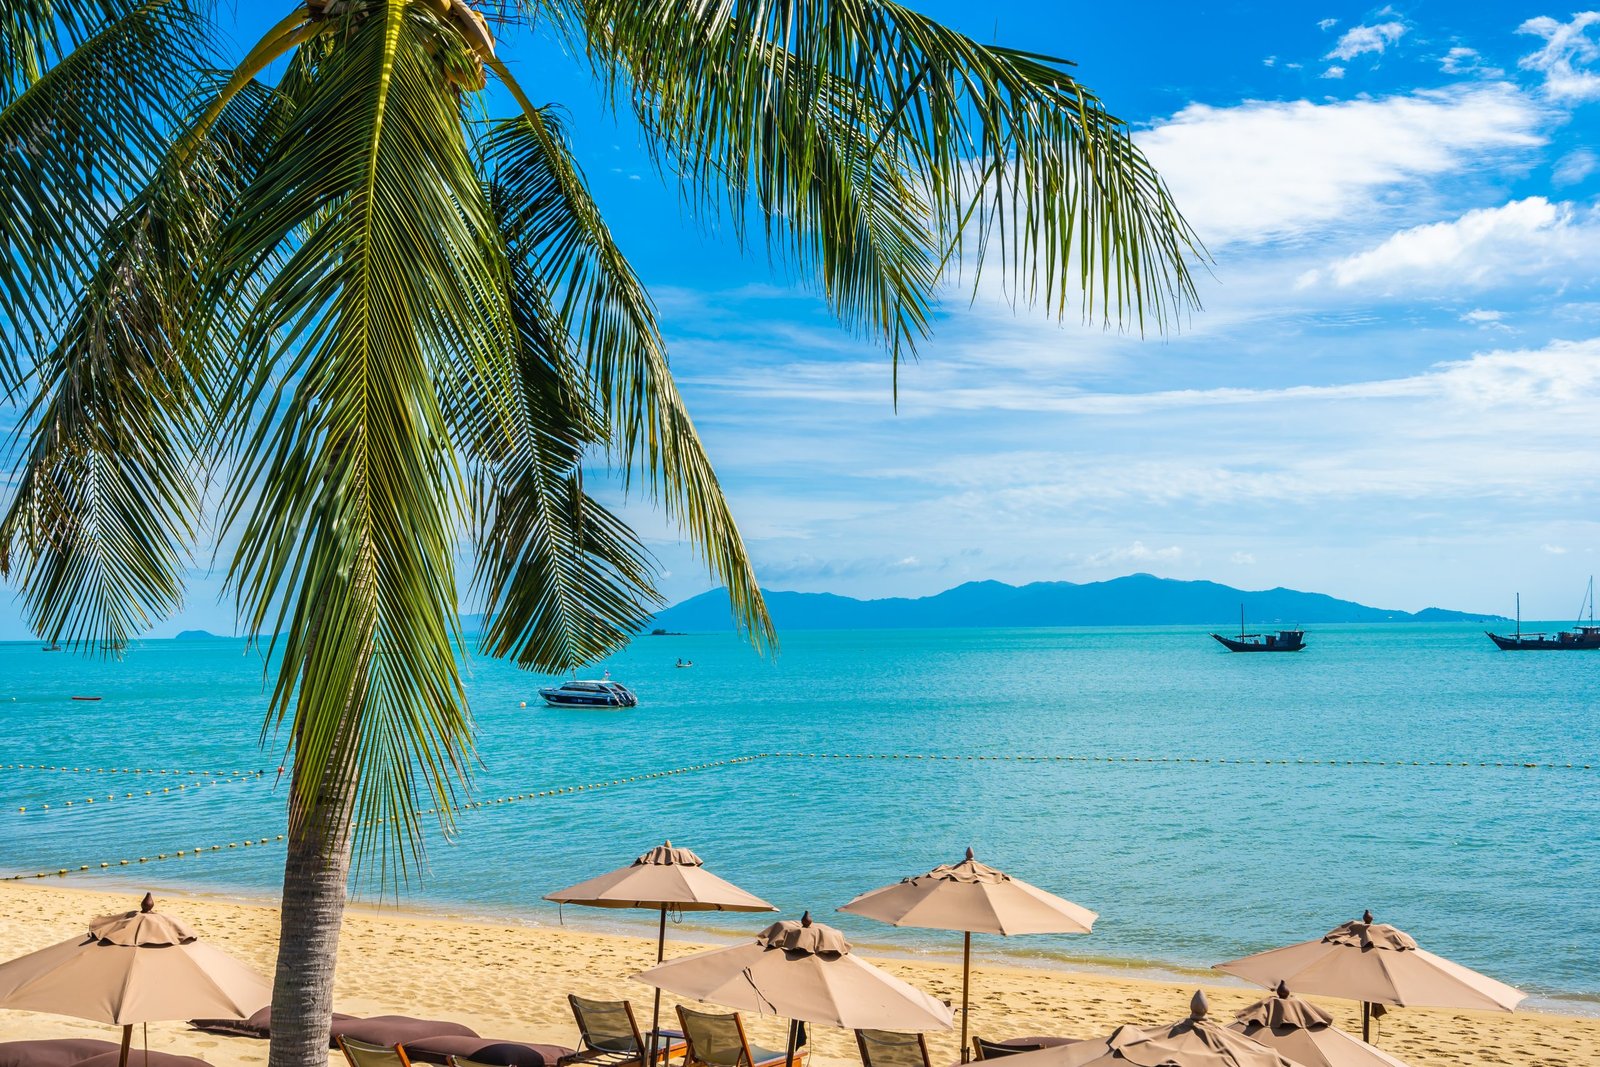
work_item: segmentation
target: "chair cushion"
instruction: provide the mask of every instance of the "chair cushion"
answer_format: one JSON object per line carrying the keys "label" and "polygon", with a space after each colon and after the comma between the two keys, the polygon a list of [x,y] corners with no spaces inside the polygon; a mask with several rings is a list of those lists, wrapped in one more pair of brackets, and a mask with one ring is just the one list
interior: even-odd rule
{"label": "chair cushion", "polygon": [[43,1039],[0,1042],[0,1067],[72,1067],[85,1060],[108,1052],[119,1053],[120,1047],[117,1043],[102,1040],[73,1038],[69,1039]]}
{"label": "chair cushion", "polygon": [[[129,1051],[128,1067],[157,1067],[212,1067],[204,1060],[199,1058],[154,1051],[148,1052],[148,1062],[144,1048],[135,1047]],[[93,1056],[77,1062],[73,1067],[119,1067],[120,1059],[120,1047],[112,1051]]]}
{"label": "chair cushion", "polygon": [[503,1067],[554,1067],[560,1059],[572,1054],[573,1050],[563,1046],[443,1034],[403,1041],[408,1057],[417,1062],[443,1064],[450,1055],[484,1064],[499,1065]]}
{"label": "chair cushion", "polygon": [[[241,1036],[266,1039],[270,1036],[271,1006],[261,1009],[246,1019],[203,1019],[193,1020],[189,1023],[194,1029],[209,1033],[230,1036]],[[335,1023],[355,1018],[347,1014],[335,1013],[331,1017]]]}
{"label": "chair cushion", "polygon": [[449,1035],[477,1039],[476,1032],[463,1024],[447,1021],[427,1020],[395,1015],[386,1015],[367,1018],[348,1017],[334,1020],[330,1034],[330,1047],[337,1047],[337,1038],[341,1036],[376,1045],[391,1046],[404,1043],[409,1049],[413,1042],[421,1038]]}

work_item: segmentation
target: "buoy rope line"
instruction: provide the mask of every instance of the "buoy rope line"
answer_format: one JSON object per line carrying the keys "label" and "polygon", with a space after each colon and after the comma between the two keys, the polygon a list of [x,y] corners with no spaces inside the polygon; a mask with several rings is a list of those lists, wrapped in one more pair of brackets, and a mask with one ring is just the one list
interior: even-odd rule
{"label": "buoy rope line", "polygon": [[[765,757],[759,756],[744,756],[572,786],[559,787],[545,790],[471,802],[458,806],[455,811],[478,810],[532,799],[571,795],[612,787],[638,783],[751,762]],[[186,849],[135,858],[124,858],[30,873],[21,873],[0,877],[0,881],[14,881],[88,873],[180,858],[197,857],[229,850],[267,845],[285,840],[284,834]],[[416,814],[438,814],[438,808],[421,809]]]}
{"label": "buoy rope line", "polygon": [[107,793],[103,797],[99,795],[54,802],[54,810],[51,803],[19,806],[15,814],[37,814],[46,811],[66,809],[116,801],[179,795],[197,795],[205,785],[213,786],[260,780],[264,772],[252,772],[248,777],[207,777],[175,785],[143,790],[139,792]]}
{"label": "buoy rope line", "polygon": [[773,752],[758,754],[757,758],[869,760],[979,761],[1002,762],[1067,762],[1224,765],[1324,766],[1333,767],[1464,768],[1594,770],[1593,764],[1515,761],[1445,761],[1313,759],[1307,758],[1279,759],[1208,757],[1077,755],[1024,755],[1008,754],[978,755],[958,754]]}
{"label": "buoy rope line", "polygon": [[50,772],[76,774],[204,776],[219,778],[242,777],[259,777],[265,774],[264,770],[199,770],[115,767],[71,767],[40,764],[8,763],[0,765],[0,770]]}

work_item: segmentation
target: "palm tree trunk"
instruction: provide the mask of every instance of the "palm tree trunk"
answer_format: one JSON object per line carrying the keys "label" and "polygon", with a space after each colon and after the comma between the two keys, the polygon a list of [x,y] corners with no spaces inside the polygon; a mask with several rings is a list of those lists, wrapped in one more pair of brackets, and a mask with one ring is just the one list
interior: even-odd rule
{"label": "palm tree trunk", "polygon": [[350,799],[353,793],[353,775],[343,768],[304,768],[296,758],[291,789],[291,808],[297,801],[301,774],[324,774],[322,813],[308,817],[292,809],[282,892],[280,938],[274,983],[268,1067],[327,1067],[338,941],[346,901],[351,860]]}

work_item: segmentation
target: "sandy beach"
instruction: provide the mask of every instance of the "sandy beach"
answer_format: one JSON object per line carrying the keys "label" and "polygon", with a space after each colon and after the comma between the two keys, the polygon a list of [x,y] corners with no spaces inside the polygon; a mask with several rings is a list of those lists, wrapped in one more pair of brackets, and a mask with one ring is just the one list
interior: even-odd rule
{"label": "sandy beach", "polygon": [[[647,1013],[651,990],[629,978],[651,961],[654,945],[646,939],[555,928],[458,922],[388,910],[355,910],[347,917],[339,967],[337,1008],[355,1014],[401,1014],[458,1020],[491,1037],[574,1044],[577,1036],[564,996],[629,997]],[[981,962],[975,986],[972,1029],[992,1040],[1034,1033],[1092,1037],[1125,1022],[1153,1024],[1182,1017],[1194,985],[1041,969],[1026,969]],[[1378,1040],[1385,1049],[1418,1067],[1484,1067],[1512,1063],[1533,1067],[1557,1067],[1600,1062],[1600,1020],[1529,1011],[1506,1014],[1406,1009],[1382,1019]],[[7,958],[71,937],[92,916],[133,906],[131,896],[55,886],[0,885],[0,952]],[[203,936],[268,973],[274,957],[278,914],[269,906],[163,895],[160,907],[191,922]],[[222,1067],[265,1063],[265,1042],[195,1033],[179,1022],[149,1027],[150,1048],[197,1056]],[[0,1040],[73,1036],[115,1039],[111,1028],[69,1018],[0,1011]],[[943,999],[960,995],[959,961],[875,959],[893,973]],[[851,1034],[818,1028],[813,1031],[814,1062],[830,1067],[859,1063]],[[1260,994],[1240,987],[1205,985],[1215,1013],[1230,1015]],[[778,1019],[748,1019],[753,1038],[769,1046],[781,1043],[783,1028]],[[955,1034],[929,1036],[936,1064],[956,1059]],[[1347,1029],[1359,1027],[1354,1005],[1322,1001]],[[677,941],[669,945],[669,958],[699,946]]]}

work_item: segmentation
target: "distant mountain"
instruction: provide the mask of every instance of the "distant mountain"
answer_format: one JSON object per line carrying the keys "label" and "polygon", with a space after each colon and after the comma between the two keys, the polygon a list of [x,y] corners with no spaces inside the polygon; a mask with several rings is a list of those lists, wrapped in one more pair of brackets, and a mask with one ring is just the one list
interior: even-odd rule
{"label": "distant mountain", "polygon": [[[993,580],[970,582],[929,597],[862,600],[833,594],[763,591],[778,629],[855,629],[1173,625],[1210,626],[1225,632],[1237,622],[1241,603],[1250,627],[1301,624],[1402,621],[1497,622],[1505,617],[1431,608],[1415,613],[1368,606],[1319,594],[1280,588],[1251,592],[1208,581],[1179,581],[1141,573],[1095,583],[1039,582],[1018,587]],[[729,630],[733,625],[726,591],[718,588],[662,610],[649,626],[692,631]]]}
{"label": "distant mountain", "polygon": [[206,640],[217,639],[221,636],[202,629],[183,630],[175,635],[175,640]]}

